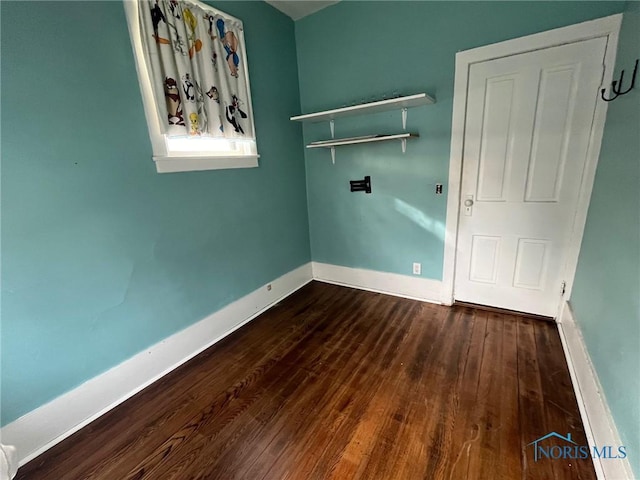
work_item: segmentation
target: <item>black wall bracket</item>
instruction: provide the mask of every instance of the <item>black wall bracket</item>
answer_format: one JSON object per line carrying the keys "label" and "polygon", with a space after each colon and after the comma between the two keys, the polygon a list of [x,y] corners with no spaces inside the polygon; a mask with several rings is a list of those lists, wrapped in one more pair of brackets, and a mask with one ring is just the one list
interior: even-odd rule
{"label": "black wall bracket", "polygon": [[350,191],[352,192],[365,191],[365,193],[370,194],[372,190],[371,189],[371,183],[370,176],[365,176],[363,180],[354,180],[350,181]]}

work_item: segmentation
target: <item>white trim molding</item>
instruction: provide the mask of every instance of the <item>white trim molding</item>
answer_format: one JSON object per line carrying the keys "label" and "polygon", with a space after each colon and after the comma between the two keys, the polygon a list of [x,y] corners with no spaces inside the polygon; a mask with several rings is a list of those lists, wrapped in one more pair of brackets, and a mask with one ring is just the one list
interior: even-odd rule
{"label": "white trim molding", "polygon": [[181,157],[174,156],[162,157],[153,157],[156,167],[158,173],[172,173],[190,171],[197,171],[219,169],[244,168],[249,168],[258,167],[258,162],[259,154],[252,156],[207,157],[191,157],[187,156]]}
{"label": "white trim molding", "polygon": [[0,434],[3,443],[14,445],[17,449],[21,466],[107,412],[253,319],[276,303],[288,296],[312,280],[311,262],[291,271],[230,304],[200,321],[150,347],[104,373],[91,379],[75,389],[28,413],[2,428]]}
{"label": "white trim molding", "polygon": [[348,267],[316,262],[312,262],[313,276],[314,280],[344,286],[411,299],[440,304],[442,285],[441,281],[416,277],[412,277],[398,274]]}
{"label": "white trim molding", "polygon": [[[558,323],[558,329],[584,426],[589,446],[618,445],[622,444],[614,421],[610,411],[596,372],[589,356],[584,340],[569,303],[563,302]],[[592,458],[598,480],[630,480],[634,478],[628,458],[622,459],[608,459]]]}
{"label": "white trim molding", "polygon": [[[456,53],[451,144],[443,273],[443,303],[450,304],[454,301],[454,285],[461,183],[469,69],[472,64],[589,39],[603,37],[607,38],[602,85],[609,85],[612,79],[622,14],[616,14],[611,16],[477,48]],[[578,208],[573,223],[566,263],[563,267],[563,277],[566,283],[565,298],[569,298],[573,283],[599,154],[606,116],[607,103],[599,100],[596,104],[585,168],[580,188]]]}

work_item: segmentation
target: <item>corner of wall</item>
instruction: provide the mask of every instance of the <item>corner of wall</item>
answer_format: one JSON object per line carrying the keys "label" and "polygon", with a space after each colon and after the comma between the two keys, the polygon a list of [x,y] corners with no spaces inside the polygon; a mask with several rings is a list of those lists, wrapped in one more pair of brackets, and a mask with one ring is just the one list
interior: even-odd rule
{"label": "corner of wall", "polygon": [[[596,372],[590,358],[581,332],[569,302],[564,302],[557,324],[559,332],[581,416],[585,427],[585,431],[590,447],[607,445],[617,446],[622,445],[620,437]],[[621,459],[603,459],[592,457],[598,480],[621,480],[634,478],[628,457]]]}

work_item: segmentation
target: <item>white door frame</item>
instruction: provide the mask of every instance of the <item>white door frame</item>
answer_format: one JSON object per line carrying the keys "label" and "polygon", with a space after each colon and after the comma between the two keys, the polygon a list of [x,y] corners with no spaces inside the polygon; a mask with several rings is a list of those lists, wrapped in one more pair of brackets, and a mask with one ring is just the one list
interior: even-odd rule
{"label": "white door frame", "polygon": [[[452,128],[446,223],[442,290],[443,294],[442,303],[450,306],[454,300],[455,265],[458,239],[458,222],[460,210],[460,200],[468,82],[471,64],[599,37],[607,37],[607,43],[604,64],[604,74],[600,89],[610,85],[613,75],[619,32],[622,20],[622,13],[606,17],[460,52],[456,54]],[[571,293],[598,160],[606,117],[608,103],[599,99],[596,103],[584,172],[580,187],[578,203],[570,237],[566,261],[561,274],[566,281],[565,298],[569,298]]]}

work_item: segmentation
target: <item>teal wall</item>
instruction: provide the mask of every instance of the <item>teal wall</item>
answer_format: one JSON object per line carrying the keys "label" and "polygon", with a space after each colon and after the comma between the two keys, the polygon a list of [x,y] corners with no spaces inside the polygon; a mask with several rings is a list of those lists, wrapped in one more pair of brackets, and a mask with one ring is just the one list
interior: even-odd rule
{"label": "teal wall", "polygon": [[[609,104],[606,126],[571,300],[575,316],[583,333],[589,352],[623,441],[629,447],[630,459],[637,477],[640,478],[640,230],[640,86],[637,79],[635,90]],[[640,2],[630,2],[625,12],[616,62],[616,76],[624,69],[627,88],[636,58],[640,58]]]}
{"label": "teal wall", "polygon": [[2,56],[2,358],[1,424],[11,421],[215,311],[310,259],[301,128],[287,119],[300,110],[293,21],[263,2],[217,2],[218,7],[244,20],[260,158],[260,168],[169,174],[155,172],[122,2],[1,2]]}
{"label": "teal wall", "polygon": [[[407,144],[407,154],[403,155],[397,143],[342,147],[336,151],[336,165],[332,165],[328,151],[310,150],[306,152],[307,182],[312,258],[320,262],[411,275],[412,262],[421,262],[423,277],[441,280],[447,195],[435,196],[435,183],[447,184],[450,142],[455,52],[620,12],[624,7],[624,2],[365,2],[343,1],[295,23],[302,111],[307,112],[350,104],[391,94],[426,92],[437,97],[437,104],[409,110],[408,130],[419,131],[421,138]],[[336,120],[336,136],[366,133],[385,133],[401,130],[400,112]],[[350,193],[348,181],[371,174],[373,194]],[[330,137],[326,124],[305,124],[304,137],[306,142]]]}

